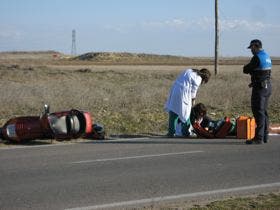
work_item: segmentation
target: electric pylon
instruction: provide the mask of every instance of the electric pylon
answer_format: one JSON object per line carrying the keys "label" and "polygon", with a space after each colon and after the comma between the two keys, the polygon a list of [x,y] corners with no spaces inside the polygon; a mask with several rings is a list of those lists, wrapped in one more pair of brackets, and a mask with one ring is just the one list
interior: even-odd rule
{"label": "electric pylon", "polygon": [[76,55],[76,31],[74,30],[72,30],[72,42],[71,55],[74,56]]}

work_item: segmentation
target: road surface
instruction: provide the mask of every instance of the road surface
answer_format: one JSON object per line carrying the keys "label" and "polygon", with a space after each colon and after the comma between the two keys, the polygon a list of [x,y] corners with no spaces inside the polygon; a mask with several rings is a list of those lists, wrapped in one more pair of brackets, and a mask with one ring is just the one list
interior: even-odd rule
{"label": "road surface", "polygon": [[271,136],[269,144],[257,145],[245,145],[244,141],[235,139],[175,139],[153,138],[130,139],[96,142],[90,142],[69,144],[29,146],[0,147],[0,209],[95,209],[124,208],[185,200],[198,200],[225,197],[231,195],[241,195],[279,190],[280,186],[280,136]]}

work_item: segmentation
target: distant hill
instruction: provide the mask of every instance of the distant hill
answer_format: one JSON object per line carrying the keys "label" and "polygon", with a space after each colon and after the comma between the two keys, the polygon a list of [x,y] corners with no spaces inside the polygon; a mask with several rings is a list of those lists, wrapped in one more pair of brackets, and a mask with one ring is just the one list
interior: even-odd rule
{"label": "distant hill", "polygon": [[[71,58],[71,60],[78,61],[84,61],[96,63],[109,64],[140,64],[171,65],[214,65],[214,57],[186,57],[182,56],[164,55],[152,54],[138,53],[116,52],[90,52]],[[219,63],[223,65],[242,65],[247,63],[251,59],[248,57],[219,57]],[[273,57],[273,63],[280,65],[280,58]]]}
{"label": "distant hill", "polygon": [[[118,64],[145,64],[150,65],[148,64],[161,65],[214,65],[214,58],[210,57],[186,57],[182,56],[164,55],[152,54],[138,53],[116,52],[90,52],[78,56],[71,59],[77,61],[85,61],[89,62],[107,64],[107,63]],[[242,63],[243,64],[247,62],[249,58],[245,57],[239,57],[235,58],[224,58],[220,60],[224,64],[238,64]]]}
{"label": "distant hill", "polygon": [[148,63],[146,64],[153,63],[174,63],[189,62],[191,59],[187,57],[180,56],[164,55],[150,54],[138,53],[116,52],[88,52],[90,53],[83,54],[72,59],[75,60],[87,61],[98,62],[102,62],[125,63],[144,63],[142,64]]}
{"label": "distant hill", "polygon": [[[148,54],[142,53],[115,52],[90,52],[73,57],[56,51],[13,51],[11,52],[0,52],[0,61],[8,60],[12,60],[15,62],[26,61],[26,62],[30,61],[38,63],[42,63],[43,61],[58,64],[91,64],[95,64],[108,65],[112,64],[131,65],[214,65],[214,57],[189,57],[169,55]],[[219,57],[219,64],[224,65],[243,65],[249,62],[251,56],[249,57]],[[275,65],[280,65],[280,57],[272,57],[273,63]]]}

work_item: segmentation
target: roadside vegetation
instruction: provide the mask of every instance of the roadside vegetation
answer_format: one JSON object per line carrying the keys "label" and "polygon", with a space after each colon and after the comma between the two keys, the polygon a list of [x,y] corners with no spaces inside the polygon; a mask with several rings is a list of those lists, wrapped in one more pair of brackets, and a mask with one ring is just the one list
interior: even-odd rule
{"label": "roadside vegetation", "polygon": [[248,210],[252,209],[265,210],[273,210],[280,209],[280,194],[270,193],[271,194],[263,195],[259,195],[256,197],[243,198],[227,199],[229,200],[211,202],[211,203],[204,206],[200,206],[198,205],[192,208],[189,209],[192,210],[207,210],[222,209],[227,210],[225,209],[238,210]]}
{"label": "roadside vegetation", "polygon": [[135,208],[138,210],[142,209],[149,210],[218,210],[249,210],[253,209],[262,210],[279,210],[280,208],[280,194],[278,191],[277,193],[261,194],[260,194],[256,196],[250,196],[244,197],[232,198],[201,204],[191,204],[187,201],[186,203],[182,202],[160,206],[148,206],[141,208]]}
{"label": "roadside vegetation", "polygon": [[[200,86],[196,101],[204,103],[207,107],[209,115],[216,120],[225,116],[234,117],[241,115],[251,115],[250,102],[251,89],[247,88],[251,77],[242,73],[242,63],[247,63],[241,59],[238,65],[220,65],[219,75],[215,76],[212,65],[202,65],[198,62],[192,65],[102,65],[93,63],[81,65],[80,61],[76,64],[74,60],[65,65],[64,60],[58,65],[59,60],[54,62],[44,60],[44,65],[38,65],[38,59],[32,60],[17,59],[11,60],[5,58],[0,61],[0,86],[1,90],[0,111],[0,123],[2,124],[7,120],[16,116],[39,115],[45,103],[49,104],[52,111],[60,111],[74,108],[89,111],[97,122],[103,124],[108,135],[166,134],[168,116],[164,109],[164,105],[173,82],[179,73],[186,68],[209,68],[212,73],[212,77],[208,84]],[[280,122],[280,97],[279,93],[280,65],[275,65],[273,69],[273,94],[270,101],[269,111],[272,122]]]}

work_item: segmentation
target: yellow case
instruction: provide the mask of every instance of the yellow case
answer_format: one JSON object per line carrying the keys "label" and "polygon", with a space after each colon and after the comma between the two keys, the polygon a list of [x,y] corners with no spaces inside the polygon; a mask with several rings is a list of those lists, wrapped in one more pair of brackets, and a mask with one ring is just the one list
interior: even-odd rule
{"label": "yellow case", "polygon": [[255,130],[256,126],[255,119],[253,117],[243,116],[239,116],[241,117],[237,118],[237,138],[242,139],[250,140],[254,138],[255,136]]}

